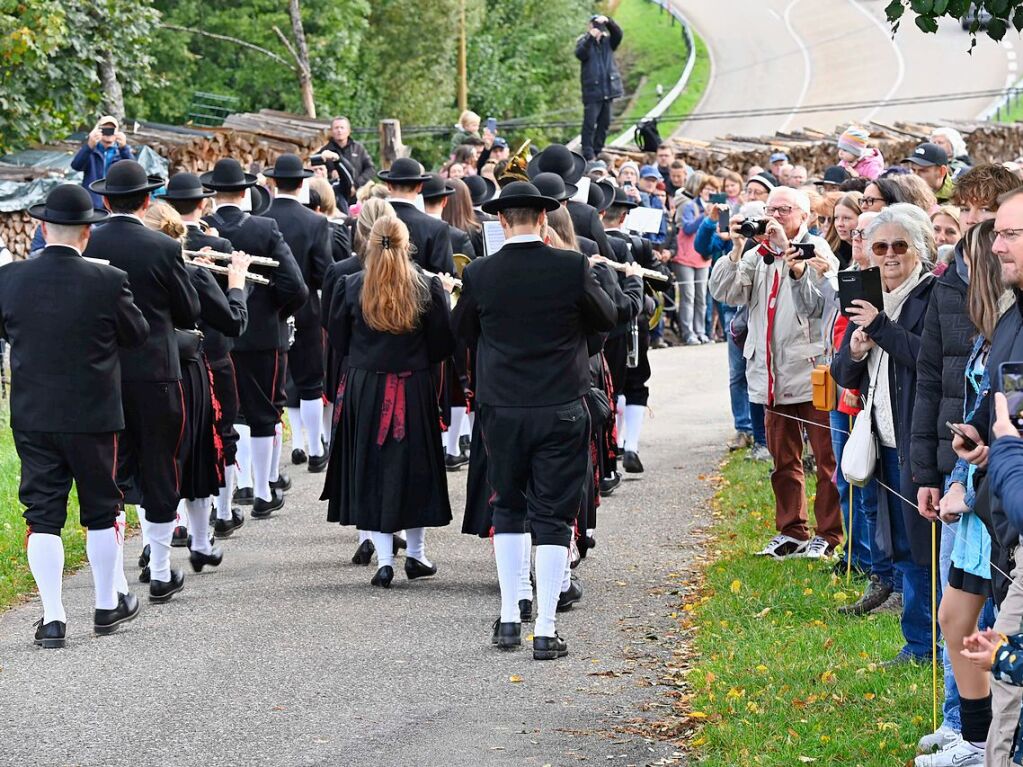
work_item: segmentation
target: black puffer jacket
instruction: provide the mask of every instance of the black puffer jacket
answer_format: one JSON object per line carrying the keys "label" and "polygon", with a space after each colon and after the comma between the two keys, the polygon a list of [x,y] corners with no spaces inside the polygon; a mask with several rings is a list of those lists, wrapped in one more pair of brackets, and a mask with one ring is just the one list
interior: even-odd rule
{"label": "black puffer jacket", "polygon": [[588,31],[577,39],[575,54],[581,63],[582,100],[584,104],[619,98],[625,94],[620,74],[614,59],[614,52],[622,41],[623,33],[619,25],[612,19],[607,20],[607,34],[596,40]]}
{"label": "black puffer jacket", "polygon": [[913,420],[910,453],[912,473],[915,482],[922,487],[943,488],[944,478],[954,468],[956,457],[951,445],[952,436],[944,423],[960,423],[964,417],[965,369],[977,332],[967,314],[965,269],[960,251],[957,247],[956,258],[935,285],[925,321],[917,364],[917,389]]}

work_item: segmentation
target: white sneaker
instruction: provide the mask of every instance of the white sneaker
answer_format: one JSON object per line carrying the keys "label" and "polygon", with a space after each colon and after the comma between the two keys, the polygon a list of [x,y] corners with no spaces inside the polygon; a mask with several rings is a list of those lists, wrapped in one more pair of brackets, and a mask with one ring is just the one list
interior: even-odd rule
{"label": "white sneaker", "polygon": [[798,540],[786,535],[778,534],[761,551],[756,554],[758,556],[768,556],[778,560],[782,560],[794,556],[801,556],[806,549],[809,542]]}
{"label": "white sneaker", "polygon": [[957,742],[960,738],[960,733],[950,728],[943,725],[934,732],[924,736],[918,741],[918,750],[924,754],[930,754],[936,751],[939,751]]}
{"label": "white sneaker", "polygon": [[937,753],[919,756],[914,761],[915,767],[978,767],[984,765],[984,755],[985,749],[977,747],[963,740],[958,734],[956,740]]}
{"label": "white sneaker", "polygon": [[830,546],[826,540],[820,536],[816,536],[810,540],[803,554],[804,558],[819,560],[829,556],[829,550]]}

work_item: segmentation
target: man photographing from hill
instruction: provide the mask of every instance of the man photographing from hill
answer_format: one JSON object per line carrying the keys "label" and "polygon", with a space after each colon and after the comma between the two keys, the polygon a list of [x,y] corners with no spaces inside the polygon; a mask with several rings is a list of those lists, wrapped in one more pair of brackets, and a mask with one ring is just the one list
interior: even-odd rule
{"label": "man photographing from hill", "polygon": [[581,63],[581,81],[584,110],[581,137],[582,153],[586,160],[593,160],[603,148],[610,120],[612,101],[625,95],[621,77],[614,59],[614,53],[622,41],[623,33],[619,25],[607,16],[595,15],[590,20],[589,28],[577,41],[575,54]]}

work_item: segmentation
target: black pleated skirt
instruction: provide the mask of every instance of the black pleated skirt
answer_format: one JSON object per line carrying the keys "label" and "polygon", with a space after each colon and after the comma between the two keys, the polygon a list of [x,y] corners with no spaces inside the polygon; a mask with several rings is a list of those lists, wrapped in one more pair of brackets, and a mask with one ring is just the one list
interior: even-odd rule
{"label": "black pleated skirt", "polygon": [[213,393],[211,373],[204,355],[195,359],[182,361],[182,386],[185,408],[185,425],[182,437],[182,453],[181,498],[192,500],[216,496],[223,483],[224,470],[223,455],[218,426],[219,416],[219,406]]}

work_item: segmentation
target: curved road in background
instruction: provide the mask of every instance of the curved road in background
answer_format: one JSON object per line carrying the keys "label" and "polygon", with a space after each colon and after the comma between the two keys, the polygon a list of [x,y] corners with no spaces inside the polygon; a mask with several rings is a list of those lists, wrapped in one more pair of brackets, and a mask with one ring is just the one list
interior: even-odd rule
{"label": "curved road in background", "polygon": [[672,0],[708,45],[712,60],[712,72],[706,95],[693,114],[840,103],[869,103],[853,109],[839,107],[833,111],[686,121],[675,134],[703,140],[726,135],[761,136],[807,127],[830,132],[840,125],[871,120],[889,124],[897,120],[938,121],[945,119],[976,119],[995,99],[992,95],[932,103],[884,106],[890,99],[1001,89],[1017,81],[1017,52],[1023,52],[1023,41],[1012,31],[1001,44],[981,37],[971,56],[969,35],[954,20],[943,21],[936,35],[924,34],[908,19],[893,40],[883,13],[886,0],[733,0],[725,6],[718,0]]}

